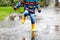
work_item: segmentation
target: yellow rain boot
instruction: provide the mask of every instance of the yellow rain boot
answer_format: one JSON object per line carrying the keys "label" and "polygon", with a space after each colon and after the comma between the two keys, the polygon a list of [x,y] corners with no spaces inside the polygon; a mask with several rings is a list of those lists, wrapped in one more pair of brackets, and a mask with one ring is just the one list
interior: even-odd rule
{"label": "yellow rain boot", "polygon": [[36,31],[36,27],[35,24],[32,24],[32,31]]}
{"label": "yellow rain boot", "polygon": [[26,16],[22,17],[22,24],[24,24],[25,23],[26,17],[24,17]]}

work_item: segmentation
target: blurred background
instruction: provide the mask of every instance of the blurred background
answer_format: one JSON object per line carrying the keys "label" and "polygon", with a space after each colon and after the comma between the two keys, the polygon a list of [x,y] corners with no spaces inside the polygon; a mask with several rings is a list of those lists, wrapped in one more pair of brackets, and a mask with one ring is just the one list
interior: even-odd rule
{"label": "blurred background", "polygon": [[[0,0],[0,6],[4,7],[9,6],[13,6],[21,0]],[[38,0],[39,4],[44,7],[45,6],[47,6],[53,1],[49,0]],[[59,5],[60,0],[52,0],[54,1],[56,6]]]}
{"label": "blurred background", "polygon": [[[31,27],[32,29],[31,24],[30,18],[31,17],[27,16],[27,19],[25,23],[26,24],[22,24],[21,22],[21,19],[24,13],[24,7],[23,6],[18,9],[19,10],[14,10],[13,7],[21,0],[0,0],[0,40],[23,40],[21,39],[25,38],[25,40],[31,40],[32,35],[30,34],[32,33],[31,30],[32,32]],[[38,13],[37,8],[35,11],[35,17],[36,29],[37,33],[36,31],[36,35],[35,39],[38,40],[60,40],[60,0],[38,0],[38,2],[41,7],[40,10],[41,8],[41,13]],[[39,26],[38,27],[38,25],[39,25]]]}
{"label": "blurred background", "polygon": [[[4,20],[5,17],[13,12],[18,12],[23,13],[24,11],[24,7],[20,7],[20,9],[16,11],[14,11],[13,6],[17,4],[20,0],[0,0],[0,20]],[[50,6],[60,7],[60,0],[38,0],[39,4],[42,8]],[[7,10],[8,10],[8,11],[7,12]]]}

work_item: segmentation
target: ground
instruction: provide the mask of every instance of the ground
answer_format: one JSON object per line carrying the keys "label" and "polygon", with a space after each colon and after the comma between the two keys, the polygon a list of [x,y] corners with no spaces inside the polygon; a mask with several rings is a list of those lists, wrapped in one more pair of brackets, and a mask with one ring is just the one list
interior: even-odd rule
{"label": "ground", "polygon": [[[36,35],[35,39],[38,40],[60,40],[60,9],[58,8],[53,8],[55,7],[51,8],[44,8],[40,9],[43,11],[40,13],[38,13],[36,9],[35,19],[37,20],[35,20],[36,22]],[[0,23],[0,40],[23,40],[21,39],[25,38],[25,40],[31,40],[31,33],[32,29],[31,31],[31,25],[29,17],[27,19],[24,25],[23,23],[22,25],[21,21],[21,17],[20,19],[17,13],[16,16],[14,19],[15,20],[10,20],[10,18],[8,16],[5,21],[1,22]],[[23,14],[20,14],[20,17],[22,15],[23,17]],[[12,16],[14,14],[15,15],[13,12]]]}

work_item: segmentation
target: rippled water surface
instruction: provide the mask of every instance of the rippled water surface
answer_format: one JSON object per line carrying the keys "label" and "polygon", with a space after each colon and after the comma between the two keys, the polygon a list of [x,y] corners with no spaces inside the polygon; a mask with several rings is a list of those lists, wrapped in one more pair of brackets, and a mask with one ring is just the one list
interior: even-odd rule
{"label": "rippled water surface", "polygon": [[[35,15],[36,29],[37,33],[36,31],[36,35],[35,39],[38,40],[60,40],[60,8],[42,8],[41,10],[43,11],[40,13],[37,12],[37,9]],[[32,29],[31,31],[31,25],[29,15],[28,18],[26,20],[25,24],[22,24],[21,21],[21,15],[23,14],[20,14],[20,18],[17,14],[13,13],[12,15],[16,15],[16,16],[13,21],[12,19],[11,21],[10,17],[7,17],[5,21],[1,22],[0,23],[0,40],[22,40],[22,38],[25,38],[25,40],[31,40],[31,33]]]}

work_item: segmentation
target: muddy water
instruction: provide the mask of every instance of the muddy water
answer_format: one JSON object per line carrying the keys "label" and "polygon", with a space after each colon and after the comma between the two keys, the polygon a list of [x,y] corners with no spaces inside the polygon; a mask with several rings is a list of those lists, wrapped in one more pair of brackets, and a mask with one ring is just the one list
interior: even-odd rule
{"label": "muddy water", "polygon": [[[39,14],[36,9],[36,13],[35,18],[36,20],[35,19],[36,24],[36,38],[34,39],[39,40],[60,40],[60,12],[59,8],[45,8],[40,10],[42,10],[41,14],[40,12]],[[11,20],[8,16],[5,21],[1,22],[0,23],[0,40],[22,40],[22,38],[25,38],[25,40],[31,40],[31,25],[29,17],[27,19],[24,25],[23,23],[22,25],[21,20],[21,19],[18,15],[13,13],[12,15],[16,15],[16,17],[14,17],[14,20]],[[20,16],[21,16],[21,15],[20,14]]]}

